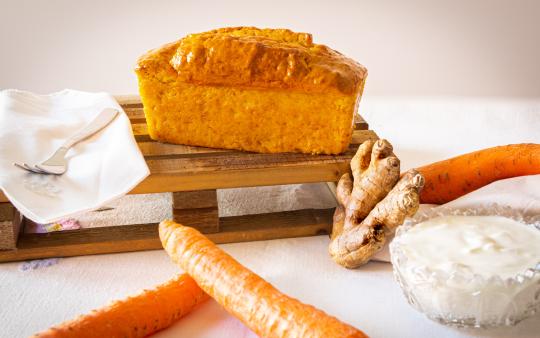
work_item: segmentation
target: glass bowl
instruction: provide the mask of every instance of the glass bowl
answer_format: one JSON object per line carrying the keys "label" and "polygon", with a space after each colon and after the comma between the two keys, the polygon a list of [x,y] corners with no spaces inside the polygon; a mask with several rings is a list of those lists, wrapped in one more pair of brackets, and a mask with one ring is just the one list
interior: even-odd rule
{"label": "glass bowl", "polygon": [[442,207],[418,213],[412,218],[406,220],[404,224],[397,229],[395,237],[390,246],[390,252],[394,275],[410,305],[431,319],[443,324],[461,327],[470,327],[483,328],[514,325],[522,320],[531,316],[540,311],[540,262],[523,272],[508,278],[502,278],[496,275],[487,278],[456,266],[451,273],[422,266],[408,260],[406,255],[400,246],[400,239],[416,224],[436,217],[453,215],[468,216],[503,216],[535,228],[540,231],[540,216],[526,217],[521,213],[506,207],[493,204],[484,208],[453,210]]}

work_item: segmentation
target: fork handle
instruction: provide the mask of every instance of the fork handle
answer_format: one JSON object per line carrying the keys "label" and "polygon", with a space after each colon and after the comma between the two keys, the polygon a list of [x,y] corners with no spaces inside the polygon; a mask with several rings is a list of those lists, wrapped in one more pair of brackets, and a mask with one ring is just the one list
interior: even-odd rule
{"label": "fork handle", "polygon": [[108,125],[118,114],[118,110],[111,108],[106,108],[99,113],[94,119],[81,129],[71,137],[65,141],[62,147],[68,149],[70,148],[79,142],[93,135]]}

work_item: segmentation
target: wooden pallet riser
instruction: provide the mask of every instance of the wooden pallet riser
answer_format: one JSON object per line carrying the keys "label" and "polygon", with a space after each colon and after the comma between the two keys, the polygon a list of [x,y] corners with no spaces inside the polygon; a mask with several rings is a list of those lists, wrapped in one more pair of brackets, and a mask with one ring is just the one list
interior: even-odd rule
{"label": "wooden pallet riser", "polygon": [[[266,154],[243,152],[227,149],[217,149],[160,143],[152,140],[148,135],[142,105],[138,97],[116,97],[131,121],[136,141],[152,173],[129,194],[173,192],[172,214],[175,220],[183,224],[196,227],[217,243],[224,243],[316,235],[331,232],[333,209],[317,210],[304,210],[219,218],[216,189],[322,182],[337,182],[342,174],[349,171],[349,163],[361,143],[369,139],[378,139],[376,135],[361,118],[357,118],[349,149],[341,155],[315,155],[288,153]],[[22,234],[20,218],[12,215],[11,221],[0,219],[0,248],[13,249],[0,251],[0,262],[51,257],[59,257],[157,249],[161,248],[157,231],[157,224],[119,225],[101,228],[93,228],[45,234]],[[13,211],[5,196],[0,191],[0,216],[2,205]],[[14,250],[16,238],[20,230],[19,239]]]}
{"label": "wooden pallet riser", "polygon": [[16,249],[17,239],[22,226],[22,217],[21,215],[12,204],[8,202],[3,202],[5,203],[0,203],[0,250]]}

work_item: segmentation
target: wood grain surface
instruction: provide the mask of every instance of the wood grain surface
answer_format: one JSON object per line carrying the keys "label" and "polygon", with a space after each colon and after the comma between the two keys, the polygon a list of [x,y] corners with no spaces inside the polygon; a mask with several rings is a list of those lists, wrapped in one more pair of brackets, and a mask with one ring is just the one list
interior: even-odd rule
{"label": "wood grain surface", "polygon": [[21,214],[17,211],[11,203],[7,202],[0,202],[0,250],[14,249],[16,246],[18,236],[21,229],[22,223],[22,218]]}
{"label": "wood grain surface", "polygon": [[193,227],[204,233],[215,233],[219,231],[219,215],[217,195],[217,191],[213,189],[211,190],[188,191],[182,192],[176,192],[172,194],[173,200],[172,206],[173,218],[175,221],[184,225]]}
{"label": "wood grain surface", "polygon": [[[6,250],[0,251],[0,262],[16,261],[43,258],[76,256],[161,249],[157,224],[141,224],[139,225],[126,225],[54,232],[43,234],[20,234],[16,250]],[[239,242],[309,236],[327,234],[331,230],[333,210],[333,209],[310,209],[263,214],[227,217],[220,218],[220,232],[207,234],[208,238],[216,243],[222,243]]]}

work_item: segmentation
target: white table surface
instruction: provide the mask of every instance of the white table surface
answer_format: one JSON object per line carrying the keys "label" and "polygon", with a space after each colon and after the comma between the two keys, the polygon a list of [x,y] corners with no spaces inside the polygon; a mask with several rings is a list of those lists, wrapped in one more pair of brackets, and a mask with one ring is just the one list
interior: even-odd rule
{"label": "white table surface", "polygon": [[[324,236],[290,239],[221,245],[231,255],[286,293],[312,304],[354,325],[374,337],[537,337],[540,330],[540,316],[533,317],[513,327],[494,330],[466,330],[447,327],[430,321],[409,306],[392,276],[390,263],[373,263],[356,270],[347,270],[335,264],[327,254],[328,237]],[[0,322],[2,326],[0,336],[7,337],[25,336],[100,306],[113,299],[121,298],[142,288],[147,288],[171,278],[178,270],[163,251],[144,252],[60,259],[55,265],[34,270],[21,271],[21,263],[0,264]],[[540,142],[540,101],[460,99],[365,99],[361,110],[376,131],[382,136],[392,140],[405,168],[447,157],[462,152],[499,144],[519,142]],[[160,333],[160,337],[251,337],[249,331],[238,321],[230,316],[211,300],[169,329]]]}

